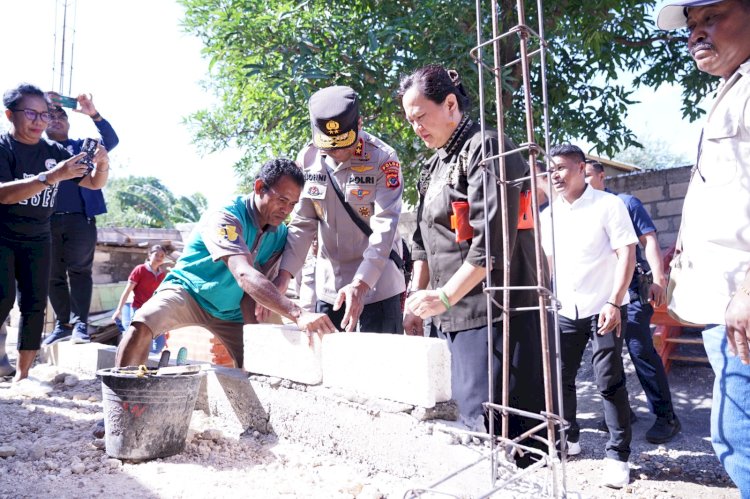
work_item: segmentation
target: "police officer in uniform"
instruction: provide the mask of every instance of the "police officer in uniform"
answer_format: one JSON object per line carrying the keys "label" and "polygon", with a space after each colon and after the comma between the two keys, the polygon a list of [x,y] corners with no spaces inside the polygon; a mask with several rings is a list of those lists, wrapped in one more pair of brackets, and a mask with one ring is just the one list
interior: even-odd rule
{"label": "police officer in uniform", "polygon": [[[297,162],[304,169],[305,184],[299,203],[293,213],[276,284],[284,291],[289,282],[301,269],[314,236],[318,234],[319,245],[315,279],[317,296],[316,311],[328,314],[332,321],[346,331],[353,331],[358,327],[361,332],[401,333],[403,329],[400,297],[405,288],[401,257],[401,241],[397,227],[402,205],[403,183],[399,160],[394,149],[361,129],[358,98],[354,90],[346,86],[331,86],[316,92],[308,102],[312,128],[312,140],[298,155]],[[368,226],[371,234],[365,234]]]}

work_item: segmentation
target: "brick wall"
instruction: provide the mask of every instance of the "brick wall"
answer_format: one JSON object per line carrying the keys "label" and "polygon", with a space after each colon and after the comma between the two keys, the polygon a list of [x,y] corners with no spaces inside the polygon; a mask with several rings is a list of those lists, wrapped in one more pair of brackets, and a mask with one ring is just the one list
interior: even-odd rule
{"label": "brick wall", "polygon": [[94,258],[93,273],[92,277],[94,284],[106,284],[127,281],[130,274],[134,267],[145,262],[147,257],[148,248],[144,247],[122,246],[117,246],[97,244],[96,250]]}
{"label": "brick wall", "polygon": [[689,180],[691,166],[682,167],[659,170],[649,170],[607,178],[606,187],[616,192],[628,193],[639,198],[651,216],[657,229],[660,245],[663,250],[669,248],[675,243],[681,219],[681,211]]}

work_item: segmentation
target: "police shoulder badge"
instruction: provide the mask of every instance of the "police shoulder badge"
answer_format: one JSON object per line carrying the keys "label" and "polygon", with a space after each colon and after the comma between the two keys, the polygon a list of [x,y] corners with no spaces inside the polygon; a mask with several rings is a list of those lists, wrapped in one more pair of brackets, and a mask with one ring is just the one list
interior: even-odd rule
{"label": "police shoulder badge", "polygon": [[400,187],[400,163],[396,161],[389,161],[380,166],[381,171],[385,172],[386,180],[386,187],[393,189]]}

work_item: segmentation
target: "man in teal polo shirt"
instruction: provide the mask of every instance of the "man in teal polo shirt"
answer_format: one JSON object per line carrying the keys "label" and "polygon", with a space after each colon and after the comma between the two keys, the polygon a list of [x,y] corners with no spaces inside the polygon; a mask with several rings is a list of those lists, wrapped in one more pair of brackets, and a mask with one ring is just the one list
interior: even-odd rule
{"label": "man in teal polo shirt", "polygon": [[168,331],[191,325],[201,325],[218,337],[233,358],[236,367],[243,367],[243,324],[257,322],[254,311],[257,303],[295,322],[300,329],[309,333],[326,334],[337,330],[325,314],[307,312],[281,294],[268,278],[276,265],[285,245],[287,229],[283,222],[298,202],[304,182],[302,172],[292,160],[274,159],[265,163],[257,177],[252,194],[237,197],[225,207],[205,215],[189,240],[180,259],[151,298],[138,310],[117,351],[116,366],[145,364],[152,339]]}

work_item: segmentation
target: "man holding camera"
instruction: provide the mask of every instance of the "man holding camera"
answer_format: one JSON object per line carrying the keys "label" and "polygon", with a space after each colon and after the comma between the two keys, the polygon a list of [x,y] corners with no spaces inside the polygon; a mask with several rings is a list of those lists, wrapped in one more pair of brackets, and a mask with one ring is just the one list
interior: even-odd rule
{"label": "man holding camera", "polygon": [[[92,269],[97,237],[96,216],[107,212],[102,191],[82,188],[72,181],[62,181],[59,186],[54,213],[51,218],[51,247],[52,253],[49,298],[56,315],[56,324],[54,330],[43,342],[44,347],[72,337],[72,343],[90,343],[87,323],[93,288]],[[48,92],[47,97],[51,104],[51,120],[46,131],[48,138],[61,144],[73,155],[81,152],[84,139],[70,139],[68,135],[70,127],[67,113],[59,104],[63,98],[54,92]],[[73,111],[89,116],[99,132],[103,146],[110,152],[120,142],[110,123],[98,113],[90,94],[82,94],[77,97],[77,107]]]}
{"label": "man holding camera", "polygon": [[[615,193],[606,189],[604,168],[599,162],[587,160],[585,170],[586,180],[594,189],[607,191],[617,195],[626,205],[632,224],[643,250],[636,244],[636,268],[628,290],[630,301],[627,306],[627,323],[623,334],[637,375],[645,393],[651,410],[656,415],[656,421],[646,433],[646,440],[656,445],[671,441],[681,431],[681,424],[674,412],[668,380],[663,364],[653,345],[650,323],[654,311],[652,306],[660,306],[665,303],[667,281],[663,268],[663,261],[654,223],[639,199],[633,195]],[[650,270],[651,284],[643,282]]]}

